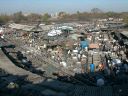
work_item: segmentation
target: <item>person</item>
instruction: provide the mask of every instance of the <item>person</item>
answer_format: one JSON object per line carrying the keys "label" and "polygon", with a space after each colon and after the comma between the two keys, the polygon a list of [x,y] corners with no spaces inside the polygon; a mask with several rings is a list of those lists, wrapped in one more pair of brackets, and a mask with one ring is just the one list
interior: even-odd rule
{"label": "person", "polygon": [[94,72],[95,70],[95,66],[92,62],[92,64],[90,64],[90,72]]}
{"label": "person", "polygon": [[104,44],[102,50],[103,51],[107,50],[105,49],[106,47]]}
{"label": "person", "polygon": [[99,66],[99,71],[103,71],[104,69],[104,64],[99,64],[98,68]]}
{"label": "person", "polygon": [[88,65],[86,64],[84,64],[84,68],[86,73],[88,72]]}
{"label": "person", "polygon": [[105,67],[104,70],[104,72],[106,76],[110,76],[110,69],[107,67]]}
{"label": "person", "polygon": [[81,59],[81,54],[79,54],[77,55],[79,62]]}
{"label": "person", "polygon": [[68,50],[68,56],[71,56],[71,50]]}

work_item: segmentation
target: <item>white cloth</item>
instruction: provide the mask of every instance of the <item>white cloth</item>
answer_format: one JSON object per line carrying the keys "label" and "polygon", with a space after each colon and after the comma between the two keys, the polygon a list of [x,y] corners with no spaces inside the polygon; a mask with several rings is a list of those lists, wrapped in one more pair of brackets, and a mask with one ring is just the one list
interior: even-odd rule
{"label": "white cloth", "polygon": [[79,55],[78,53],[78,59],[82,58],[81,57],[80,53]]}
{"label": "white cloth", "polygon": [[68,53],[69,54],[72,52],[69,50]]}
{"label": "white cloth", "polygon": [[112,62],[113,65],[117,64],[120,65],[121,64],[121,60],[119,59],[114,59]]}
{"label": "white cloth", "polygon": [[62,65],[64,66],[62,67],[67,67],[67,63],[63,61],[59,63]]}
{"label": "white cloth", "polygon": [[50,37],[62,34],[62,31],[60,30],[53,30],[47,34],[49,35],[47,36],[52,36]]}
{"label": "white cloth", "polygon": [[73,50],[73,53],[78,53],[78,50]]}
{"label": "white cloth", "polygon": [[117,48],[119,47],[115,46],[114,47],[114,51],[117,51]]}

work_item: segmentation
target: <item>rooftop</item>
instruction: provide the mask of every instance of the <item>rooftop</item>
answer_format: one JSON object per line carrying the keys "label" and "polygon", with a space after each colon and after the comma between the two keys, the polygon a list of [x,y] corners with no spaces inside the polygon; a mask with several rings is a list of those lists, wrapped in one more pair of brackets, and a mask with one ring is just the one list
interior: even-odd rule
{"label": "rooftop", "polygon": [[124,31],[122,32],[120,33],[128,37],[128,31]]}

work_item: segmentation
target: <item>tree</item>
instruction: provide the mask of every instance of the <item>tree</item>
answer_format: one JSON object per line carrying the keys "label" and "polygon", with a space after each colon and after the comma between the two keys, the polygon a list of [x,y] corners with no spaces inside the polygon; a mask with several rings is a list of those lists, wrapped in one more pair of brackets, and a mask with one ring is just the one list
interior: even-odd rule
{"label": "tree", "polygon": [[126,17],[124,17],[123,20],[128,26],[128,16]]}
{"label": "tree", "polygon": [[45,23],[48,24],[50,23],[50,20],[48,20],[52,17],[47,13],[45,13],[42,18]]}
{"label": "tree", "polygon": [[67,15],[67,13],[62,11],[63,12],[59,12],[59,17],[62,18]]}
{"label": "tree", "polygon": [[28,22],[31,22],[41,20],[42,16],[38,14],[32,13],[28,15],[27,18]]}
{"label": "tree", "polygon": [[20,12],[14,13],[12,16],[12,20],[16,23],[20,23],[22,21],[26,21],[26,17],[23,15],[21,11]]}
{"label": "tree", "polygon": [[76,14],[78,19],[79,21],[80,19],[80,12],[78,10]]}
{"label": "tree", "polygon": [[0,15],[0,24],[4,24],[8,22],[9,20],[10,22],[10,16],[6,15]]}
{"label": "tree", "polygon": [[91,12],[94,13],[103,13],[101,12],[103,11],[98,8],[95,8],[91,9]]}

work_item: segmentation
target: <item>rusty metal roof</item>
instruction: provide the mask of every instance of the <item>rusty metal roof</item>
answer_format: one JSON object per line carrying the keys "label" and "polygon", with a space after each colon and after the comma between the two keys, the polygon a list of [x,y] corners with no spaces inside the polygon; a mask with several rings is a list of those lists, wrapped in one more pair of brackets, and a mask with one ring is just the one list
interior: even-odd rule
{"label": "rusty metal roof", "polygon": [[97,44],[89,44],[89,48],[99,48],[99,45]]}

